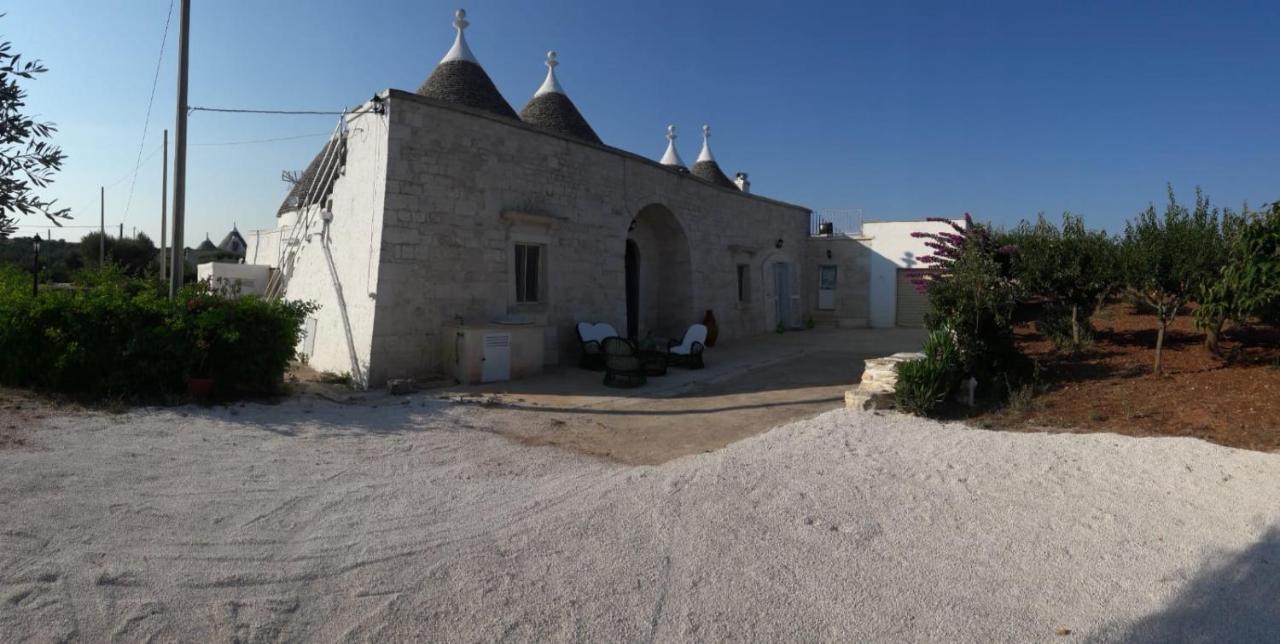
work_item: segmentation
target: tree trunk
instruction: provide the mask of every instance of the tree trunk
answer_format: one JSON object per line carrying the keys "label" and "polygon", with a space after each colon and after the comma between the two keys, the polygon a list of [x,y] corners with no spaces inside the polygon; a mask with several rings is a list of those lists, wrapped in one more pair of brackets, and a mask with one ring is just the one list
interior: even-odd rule
{"label": "tree trunk", "polygon": [[1222,357],[1219,341],[1222,328],[1224,325],[1224,320],[1213,320],[1205,329],[1205,346],[1214,356]]}
{"label": "tree trunk", "polygon": [[1154,367],[1154,373],[1157,375],[1163,374],[1161,362],[1163,343],[1167,324],[1162,315],[1159,324],[1156,343]]}
{"label": "tree trunk", "polygon": [[1080,332],[1078,320],[1078,304],[1072,304],[1072,316],[1071,321],[1072,323],[1073,351],[1079,350],[1080,345]]}

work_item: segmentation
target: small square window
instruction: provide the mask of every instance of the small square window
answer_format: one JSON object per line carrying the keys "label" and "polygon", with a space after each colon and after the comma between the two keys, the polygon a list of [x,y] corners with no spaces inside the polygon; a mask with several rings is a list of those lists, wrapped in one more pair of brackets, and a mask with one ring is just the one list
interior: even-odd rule
{"label": "small square window", "polygon": [[514,244],[514,262],[516,289],[516,303],[537,303],[541,301],[542,246],[534,244]]}

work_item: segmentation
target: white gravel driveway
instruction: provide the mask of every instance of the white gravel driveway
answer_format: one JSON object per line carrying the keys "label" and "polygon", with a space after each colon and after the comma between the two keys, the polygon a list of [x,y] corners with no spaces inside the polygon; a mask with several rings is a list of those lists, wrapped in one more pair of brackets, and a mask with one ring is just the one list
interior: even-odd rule
{"label": "white gravel driveway", "polygon": [[31,436],[31,447],[0,451],[0,641],[69,639],[299,641],[436,639],[441,640],[718,641],[725,640],[1056,641],[1125,640],[1276,641],[1280,626],[1280,456],[1233,450],[1190,439],[1137,439],[1114,436],[997,433],[894,416],[833,412],[703,454],[655,466],[620,466],[549,448],[524,446],[484,431],[485,409],[413,399],[410,404],[369,408],[307,402],[59,418]]}

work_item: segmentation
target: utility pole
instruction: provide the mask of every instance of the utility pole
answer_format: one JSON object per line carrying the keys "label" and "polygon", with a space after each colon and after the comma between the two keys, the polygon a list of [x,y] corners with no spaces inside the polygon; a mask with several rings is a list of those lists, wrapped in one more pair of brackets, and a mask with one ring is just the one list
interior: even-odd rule
{"label": "utility pole", "polygon": [[123,232],[123,223],[122,221],[119,225],[118,235],[117,239],[119,240],[123,240],[124,239]]}
{"label": "utility pole", "polygon": [[105,267],[105,187],[100,187],[100,268]]}
{"label": "utility pole", "polygon": [[168,274],[168,263],[165,251],[167,243],[166,239],[167,231],[166,221],[167,211],[167,189],[168,167],[168,129],[165,129],[163,135],[162,168],[162,198],[160,244],[160,279],[165,279]]}
{"label": "utility pole", "polygon": [[177,107],[175,137],[174,189],[173,204],[173,234],[170,291],[170,299],[175,298],[178,287],[182,285],[185,266],[182,255],[184,246],[186,162],[188,102],[189,33],[190,21],[190,0],[180,0],[180,16]]}

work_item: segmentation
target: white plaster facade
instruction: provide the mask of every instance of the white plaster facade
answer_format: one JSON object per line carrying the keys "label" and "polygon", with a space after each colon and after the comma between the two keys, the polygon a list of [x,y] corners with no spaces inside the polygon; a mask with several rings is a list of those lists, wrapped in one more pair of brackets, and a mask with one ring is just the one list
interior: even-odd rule
{"label": "white plaster facade", "polygon": [[[307,227],[296,235],[299,244],[284,294],[289,299],[313,301],[321,305],[306,327],[312,336],[303,341],[303,356],[317,370],[368,376],[371,342],[374,325],[385,179],[387,140],[386,119],[381,115],[366,112],[346,117],[348,147],[342,171],[335,181],[328,203],[335,216],[328,226],[327,238],[336,271],[330,272],[323,250],[325,226],[318,215],[321,204],[299,211],[284,212],[278,219],[276,230],[254,231],[247,235],[246,260],[279,268],[287,254],[286,243],[300,220]],[[360,372],[356,373],[346,339],[346,329],[336,297],[334,277],[343,290],[352,344]]]}
{"label": "white plaster facade", "polygon": [[[884,221],[863,223],[862,242],[870,250],[868,303],[870,327],[886,328],[896,326],[897,272],[899,268],[926,268],[919,261],[919,257],[931,254],[931,250],[924,243],[928,240],[912,237],[913,232],[948,232],[952,230],[947,223],[934,221]],[[965,224],[963,219],[952,220],[959,225]]]}
{"label": "white plaster facade", "polygon": [[222,286],[235,287],[241,295],[264,295],[270,272],[270,267],[263,265],[246,264],[223,262],[206,262],[197,266],[197,279],[204,281],[209,281],[215,286]]}

